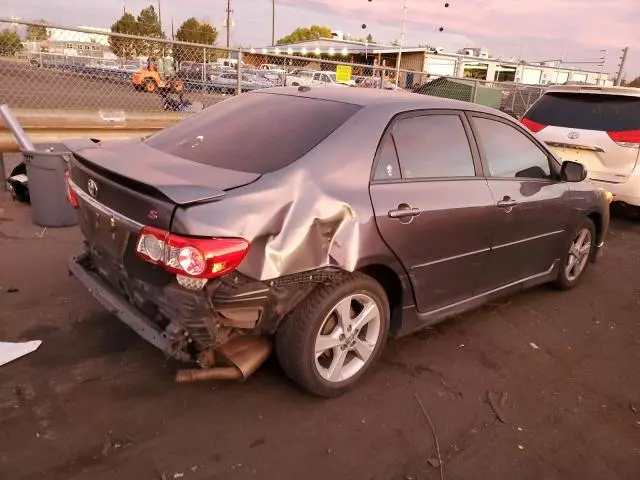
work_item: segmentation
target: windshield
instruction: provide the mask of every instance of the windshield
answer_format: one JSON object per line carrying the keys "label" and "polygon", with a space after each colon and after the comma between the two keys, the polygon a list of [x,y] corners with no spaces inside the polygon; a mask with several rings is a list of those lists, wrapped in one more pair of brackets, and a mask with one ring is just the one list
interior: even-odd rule
{"label": "windshield", "polygon": [[543,95],[525,116],[525,118],[544,125],[578,129],[606,131],[640,130],[640,97],[602,94],[553,92]]}
{"label": "windshield", "polygon": [[257,93],[248,93],[219,103],[190,118],[149,137],[146,141],[153,148],[188,160],[225,169],[262,174],[280,169],[292,163],[307,153],[337,129],[362,107],[358,105],[294,96]]}

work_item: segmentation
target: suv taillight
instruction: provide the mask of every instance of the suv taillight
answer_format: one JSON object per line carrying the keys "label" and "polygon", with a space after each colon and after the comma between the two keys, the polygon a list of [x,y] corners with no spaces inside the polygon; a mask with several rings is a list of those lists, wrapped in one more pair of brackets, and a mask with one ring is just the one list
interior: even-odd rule
{"label": "suv taillight", "polygon": [[78,199],[76,194],[73,190],[70,184],[70,173],[67,169],[65,172],[65,182],[67,197],[68,200],[75,209],[79,208],[79,204]]}
{"label": "suv taillight", "polygon": [[628,130],[624,131],[612,131],[607,133],[612,140],[618,144],[622,146],[629,147],[638,147],[640,144],[640,130]]}
{"label": "suv taillight", "polygon": [[522,118],[521,123],[531,131],[531,132],[536,133],[540,131],[546,127],[546,125],[541,124],[526,118]]}
{"label": "suv taillight", "polygon": [[196,278],[215,278],[229,273],[237,268],[247,254],[250,244],[246,240],[238,238],[195,238],[179,236],[157,228],[147,226],[142,229],[137,240],[136,251],[141,258],[150,263],[160,265],[167,271]]}

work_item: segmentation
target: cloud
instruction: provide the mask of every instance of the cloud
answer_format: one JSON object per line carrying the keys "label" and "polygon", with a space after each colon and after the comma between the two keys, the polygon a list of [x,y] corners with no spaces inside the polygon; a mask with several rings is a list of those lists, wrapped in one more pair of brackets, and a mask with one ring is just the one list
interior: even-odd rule
{"label": "cloud", "polygon": [[[436,32],[438,27],[443,26],[447,32],[470,37],[513,39],[524,38],[556,39],[580,42],[586,46],[607,46],[640,45],[640,37],[637,33],[637,20],[640,16],[640,2],[636,0],[539,0],[526,2],[513,0],[477,0],[473,2],[463,2],[449,0],[450,8],[444,8],[444,0],[436,2],[420,0],[408,0],[408,20],[412,29],[423,28]],[[362,19],[362,23],[389,25],[399,25],[402,17],[402,10],[399,1],[375,0],[366,3],[362,0],[312,0],[304,3],[304,8]],[[281,3],[303,7],[297,0],[280,0]]]}

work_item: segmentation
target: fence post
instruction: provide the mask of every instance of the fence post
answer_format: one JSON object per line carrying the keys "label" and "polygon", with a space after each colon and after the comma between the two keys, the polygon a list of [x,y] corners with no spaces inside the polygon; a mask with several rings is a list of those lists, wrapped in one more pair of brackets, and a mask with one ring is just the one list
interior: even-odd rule
{"label": "fence post", "polygon": [[237,60],[237,90],[236,94],[239,95],[242,93],[242,51],[238,49]]}
{"label": "fence post", "polygon": [[202,93],[207,93],[207,51],[206,47],[203,47],[203,61],[202,78],[201,78],[203,83],[201,89]]}
{"label": "fence post", "polygon": [[477,100],[478,82],[480,82],[476,79],[475,78],[473,86],[471,102],[475,104]]}

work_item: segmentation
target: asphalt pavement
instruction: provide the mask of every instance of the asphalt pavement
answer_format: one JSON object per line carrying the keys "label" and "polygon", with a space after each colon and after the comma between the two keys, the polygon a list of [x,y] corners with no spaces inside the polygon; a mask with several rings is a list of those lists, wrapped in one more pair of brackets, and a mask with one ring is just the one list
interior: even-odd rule
{"label": "asphalt pavement", "polygon": [[502,300],[410,337],[390,342],[379,364],[354,391],[338,399],[322,400],[305,394],[288,381],[273,358],[245,383],[201,383],[181,386],[172,380],[176,365],[101,308],[66,271],[65,262],[82,247],[77,228],[43,229],[30,223],[30,207],[11,202],[6,194],[0,196],[0,340],[43,340],[39,350],[0,368],[0,479],[139,479],[316,479],[383,480],[440,478],[434,434],[417,400],[421,401],[434,426],[445,479],[594,480],[635,479],[640,471],[640,322],[637,317],[640,301],[640,222],[622,215],[614,219],[603,259],[591,268],[582,286],[566,293],[543,287]]}

